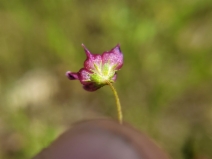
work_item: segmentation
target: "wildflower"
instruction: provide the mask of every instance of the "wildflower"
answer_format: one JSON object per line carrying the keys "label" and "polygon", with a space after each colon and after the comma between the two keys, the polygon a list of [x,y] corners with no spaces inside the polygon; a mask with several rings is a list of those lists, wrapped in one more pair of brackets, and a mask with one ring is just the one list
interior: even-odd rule
{"label": "wildflower", "polygon": [[120,70],[123,64],[123,55],[120,49],[120,45],[119,44],[109,51],[103,52],[103,54],[92,54],[82,43],[82,47],[84,48],[87,58],[84,62],[84,67],[79,70],[79,72],[72,72],[70,71],[66,72],[66,76],[71,80],[79,80],[83,86],[84,89],[88,91],[94,91],[100,88],[105,85],[108,85],[115,82],[116,80],[117,75],[117,71]]}

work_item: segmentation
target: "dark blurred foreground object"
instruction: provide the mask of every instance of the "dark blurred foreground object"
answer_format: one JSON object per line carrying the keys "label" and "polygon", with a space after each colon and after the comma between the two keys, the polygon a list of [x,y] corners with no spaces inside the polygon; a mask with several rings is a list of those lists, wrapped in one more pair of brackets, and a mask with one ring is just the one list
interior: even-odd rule
{"label": "dark blurred foreground object", "polygon": [[127,124],[120,125],[120,124],[112,120],[105,120],[96,120],[84,121],[76,124],[70,129],[64,133],[57,139],[47,148],[42,151],[32,159],[168,159],[169,157],[150,139],[145,135],[133,128]]}

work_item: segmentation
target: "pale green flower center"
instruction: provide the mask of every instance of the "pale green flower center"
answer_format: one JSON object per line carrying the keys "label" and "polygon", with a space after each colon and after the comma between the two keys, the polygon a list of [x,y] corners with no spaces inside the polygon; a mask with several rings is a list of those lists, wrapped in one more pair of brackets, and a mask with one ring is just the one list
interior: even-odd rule
{"label": "pale green flower center", "polygon": [[91,81],[96,83],[100,85],[103,84],[107,84],[107,82],[115,82],[112,79],[112,78],[114,75],[116,71],[115,69],[116,65],[112,65],[108,62],[109,63],[105,63],[103,66],[102,63],[98,64],[94,64],[94,68],[96,69],[92,70],[93,74],[90,75],[90,79]]}

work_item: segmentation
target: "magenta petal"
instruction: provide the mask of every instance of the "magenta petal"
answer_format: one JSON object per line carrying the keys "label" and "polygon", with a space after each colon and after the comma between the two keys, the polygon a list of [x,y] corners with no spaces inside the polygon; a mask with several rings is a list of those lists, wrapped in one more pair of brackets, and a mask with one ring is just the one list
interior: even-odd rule
{"label": "magenta petal", "polygon": [[108,63],[108,62],[112,65],[117,65],[116,68],[117,70],[121,68],[123,64],[123,55],[120,49],[119,43],[117,46],[116,46],[112,49],[110,49],[112,50],[108,52],[104,52],[102,55],[102,58],[103,64]]}
{"label": "magenta petal", "polygon": [[87,57],[86,61],[84,63],[84,67],[88,70],[90,71],[95,70],[94,64],[99,65],[100,66],[102,62],[102,58],[101,55],[95,54],[97,55],[91,54],[91,56],[89,57]]}
{"label": "magenta petal", "polygon": [[79,79],[78,74],[79,73],[74,73],[70,71],[68,71],[67,70],[66,75],[70,80],[75,80]]}
{"label": "magenta petal", "polygon": [[82,44],[82,46],[84,49],[87,57],[90,58],[91,54],[92,55],[89,50],[88,50],[84,44]]}
{"label": "magenta petal", "polygon": [[112,78],[112,79],[115,83],[117,77],[117,73],[116,72]]}
{"label": "magenta petal", "polygon": [[80,70],[78,74],[79,79],[82,84],[88,84],[86,83],[90,82],[90,72],[83,68],[81,69]]}
{"label": "magenta petal", "polygon": [[110,52],[117,54],[122,54],[120,47],[120,44],[117,44],[114,48],[109,51]]}
{"label": "magenta petal", "polygon": [[102,85],[97,85],[94,83],[88,83],[84,85],[83,84],[83,88],[88,91],[92,92],[97,90],[98,89],[102,87]]}
{"label": "magenta petal", "polygon": [[84,68],[85,68],[90,71],[94,70],[95,69],[94,64],[99,65],[103,62],[102,61],[101,55],[97,54],[93,54],[86,48],[84,44],[82,44],[83,49],[84,48],[87,58],[84,63]]}

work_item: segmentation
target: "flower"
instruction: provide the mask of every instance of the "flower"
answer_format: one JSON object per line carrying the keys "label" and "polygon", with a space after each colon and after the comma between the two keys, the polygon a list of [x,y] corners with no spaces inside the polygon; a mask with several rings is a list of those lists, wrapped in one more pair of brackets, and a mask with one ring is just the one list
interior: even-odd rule
{"label": "flower", "polygon": [[72,72],[70,71],[66,72],[66,76],[71,80],[79,80],[83,86],[84,89],[88,91],[94,91],[109,83],[112,83],[116,81],[117,73],[118,70],[120,70],[123,64],[123,55],[120,49],[120,45],[119,44],[109,51],[103,52],[103,54],[92,54],[82,43],[82,47],[84,48],[87,58],[84,62],[84,67],[79,70],[79,72]]}

